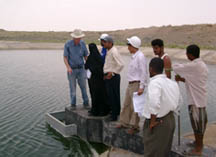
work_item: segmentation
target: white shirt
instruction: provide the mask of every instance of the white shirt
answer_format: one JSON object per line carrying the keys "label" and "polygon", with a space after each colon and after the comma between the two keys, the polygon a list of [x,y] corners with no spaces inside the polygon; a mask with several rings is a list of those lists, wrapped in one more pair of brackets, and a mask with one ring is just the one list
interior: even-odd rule
{"label": "white shirt", "polygon": [[164,53],[163,56],[161,56],[162,61],[164,58],[165,57],[169,55],[166,53]]}
{"label": "white shirt", "polygon": [[111,72],[113,72],[117,74],[121,74],[120,73],[124,66],[121,55],[119,53],[117,49],[113,46],[110,50],[107,51],[107,54],[105,60],[104,69],[104,73]]}
{"label": "white shirt", "polygon": [[148,77],[147,70],[147,62],[145,57],[143,53],[139,50],[134,54],[133,54],[129,64],[127,77],[129,82],[132,81],[140,81],[140,88],[145,88],[143,87],[147,86],[147,81]]}
{"label": "white shirt", "polygon": [[175,111],[178,109],[180,93],[178,84],[170,79],[166,77],[167,76],[163,74],[159,74],[151,78],[150,81],[146,95],[146,102],[144,105],[144,111],[143,116],[148,119],[152,118],[151,117],[151,114],[156,115],[157,118],[160,118],[165,116],[171,111]]}
{"label": "white shirt", "polygon": [[173,70],[177,75],[178,73],[181,77],[185,78],[185,83],[187,91],[188,106],[189,105],[195,105],[198,107],[203,108],[201,107],[206,107],[207,103],[207,86],[208,70],[206,64],[199,58],[194,60],[189,63],[185,64],[174,64],[173,66]]}

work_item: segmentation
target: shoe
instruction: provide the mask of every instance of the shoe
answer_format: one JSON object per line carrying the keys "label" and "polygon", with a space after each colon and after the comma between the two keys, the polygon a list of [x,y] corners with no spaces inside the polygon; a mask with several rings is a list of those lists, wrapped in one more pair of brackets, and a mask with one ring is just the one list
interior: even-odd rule
{"label": "shoe", "polygon": [[196,150],[194,149],[190,149],[192,150],[185,151],[184,150],[183,155],[190,156],[196,156],[197,157],[202,156],[202,152],[196,152]]}
{"label": "shoe", "polygon": [[195,147],[196,144],[195,141],[192,141],[186,144],[188,147]]}
{"label": "shoe", "polygon": [[116,121],[117,121],[117,117],[111,117],[110,116],[109,121],[113,121],[111,122]]}
{"label": "shoe", "polygon": [[100,113],[97,115],[103,117],[108,115],[110,113]]}
{"label": "shoe", "polygon": [[71,105],[70,109],[72,110],[76,110],[76,105],[72,104]]}
{"label": "shoe", "polygon": [[90,113],[89,111],[88,116],[94,116],[94,115],[91,111]]}
{"label": "shoe", "polygon": [[85,109],[89,110],[90,108],[89,104],[83,104],[84,109]]}
{"label": "shoe", "polygon": [[121,124],[118,124],[118,126],[117,124],[115,128],[119,129],[123,128],[127,128],[123,125]]}

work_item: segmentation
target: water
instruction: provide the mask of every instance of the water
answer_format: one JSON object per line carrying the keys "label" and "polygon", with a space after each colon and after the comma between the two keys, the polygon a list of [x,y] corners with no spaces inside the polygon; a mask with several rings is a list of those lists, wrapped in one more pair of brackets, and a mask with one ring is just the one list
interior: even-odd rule
{"label": "water", "polygon": [[[0,122],[0,157],[47,157],[88,156],[92,156],[92,146],[76,137],[74,137],[68,140],[63,138],[46,125],[44,117],[46,112],[62,111],[70,103],[69,94],[68,81],[66,75],[66,69],[63,62],[62,51],[58,50],[16,50],[12,51],[0,51]],[[215,89],[215,78],[216,76],[215,65],[209,65],[209,87],[208,116],[210,122],[216,120],[216,114],[214,114],[216,110]],[[182,108],[181,116],[182,124],[182,133],[191,131],[186,104]],[[123,102],[126,87],[127,87],[126,75],[127,69],[127,63],[122,73],[121,86],[121,98]],[[77,99],[80,104],[83,104],[79,88],[77,91]],[[129,59],[129,55],[124,55],[123,58],[126,64]],[[185,87],[181,85],[183,92]]]}

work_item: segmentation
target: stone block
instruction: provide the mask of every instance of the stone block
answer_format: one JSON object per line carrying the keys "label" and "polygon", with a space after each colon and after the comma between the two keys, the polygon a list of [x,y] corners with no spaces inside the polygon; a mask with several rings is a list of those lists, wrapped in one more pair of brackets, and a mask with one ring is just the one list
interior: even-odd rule
{"label": "stone block", "polygon": [[66,107],[65,112],[66,110],[66,123],[70,124],[74,124],[73,123],[77,125],[77,135],[89,141],[94,142],[103,143],[103,123],[104,123],[103,121],[109,117],[98,117],[88,116],[88,114],[87,110],[78,108],[79,109],[74,110],[71,110],[70,107]]}
{"label": "stone block", "polygon": [[62,112],[48,113],[45,115],[46,121],[50,126],[58,132],[65,137],[69,137],[77,134],[77,128],[76,124],[70,124],[68,125],[64,123],[65,119],[65,113],[63,110]]}

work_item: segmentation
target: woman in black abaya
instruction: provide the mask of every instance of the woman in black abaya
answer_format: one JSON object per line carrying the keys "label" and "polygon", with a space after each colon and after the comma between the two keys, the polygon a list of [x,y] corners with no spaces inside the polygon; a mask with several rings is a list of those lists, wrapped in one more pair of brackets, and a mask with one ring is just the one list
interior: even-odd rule
{"label": "woman in black abaya", "polygon": [[89,55],[85,65],[85,69],[89,69],[91,73],[91,77],[88,80],[88,81],[90,92],[92,103],[92,107],[89,113],[89,115],[94,116],[104,116],[108,114],[110,110],[107,103],[106,91],[104,82],[103,77],[104,76],[103,71],[103,66],[104,64],[101,56],[97,48],[96,44],[92,43],[88,45],[90,46],[89,47],[90,55]]}

